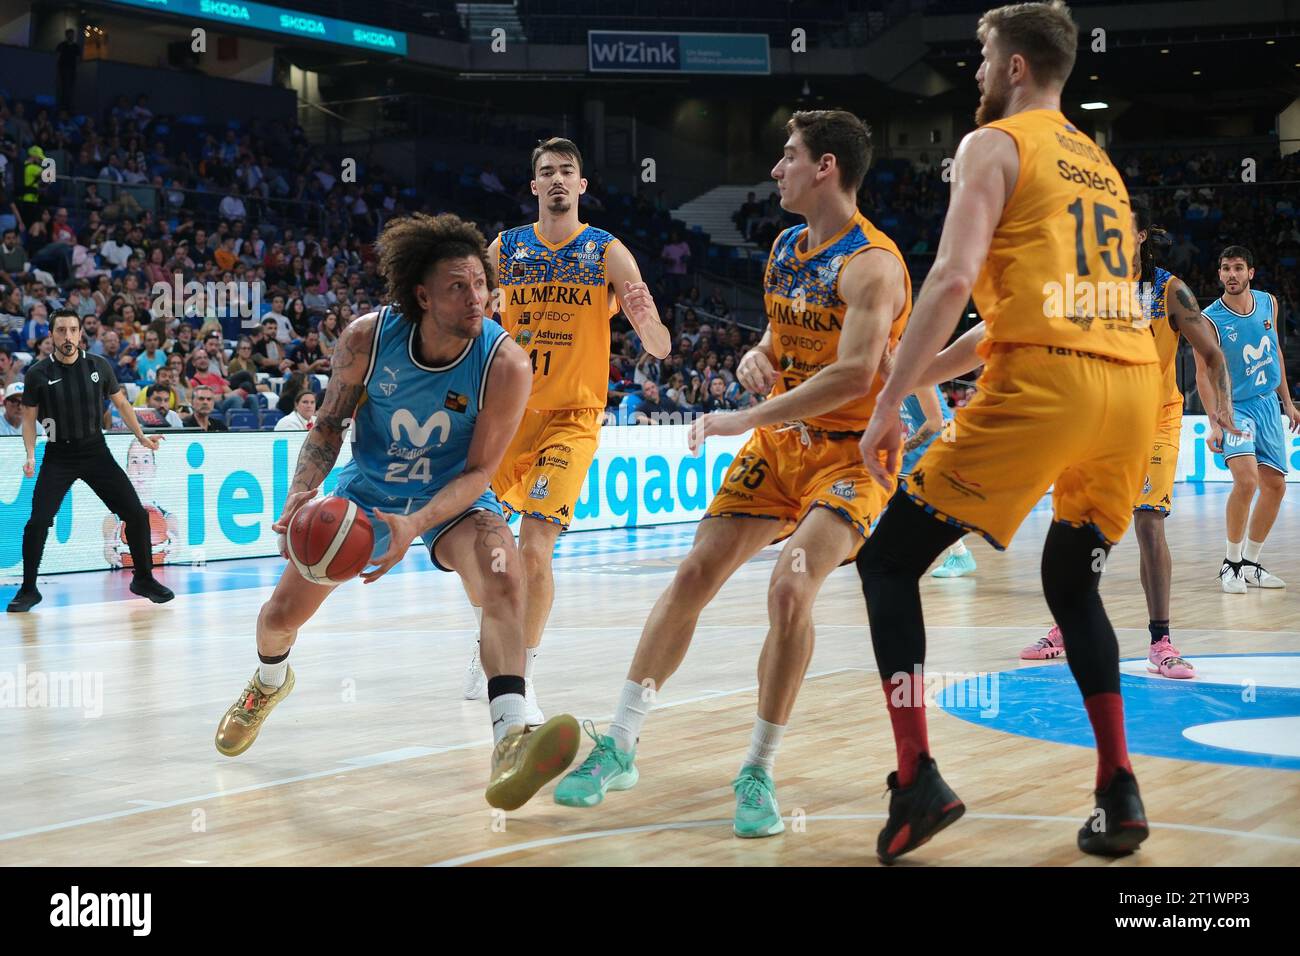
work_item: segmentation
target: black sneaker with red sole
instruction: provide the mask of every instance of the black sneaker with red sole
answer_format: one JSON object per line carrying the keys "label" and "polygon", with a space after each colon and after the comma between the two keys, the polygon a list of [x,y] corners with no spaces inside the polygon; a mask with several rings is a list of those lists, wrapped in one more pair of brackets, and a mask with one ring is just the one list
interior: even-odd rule
{"label": "black sneaker with red sole", "polygon": [[916,779],[909,787],[899,787],[897,773],[892,771],[886,781],[891,794],[889,817],[877,840],[877,857],[885,865],[893,864],[899,857],[928,842],[934,835],[959,819],[965,813],[965,806],[939,774],[936,762],[924,753],[919,759]]}
{"label": "black sneaker with red sole", "polygon": [[1087,853],[1106,856],[1124,856],[1133,852],[1150,835],[1144,808],[1135,776],[1125,769],[1118,769],[1105,789],[1095,792],[1096,804],[1095,809],[1078,833],[1078,848]]}

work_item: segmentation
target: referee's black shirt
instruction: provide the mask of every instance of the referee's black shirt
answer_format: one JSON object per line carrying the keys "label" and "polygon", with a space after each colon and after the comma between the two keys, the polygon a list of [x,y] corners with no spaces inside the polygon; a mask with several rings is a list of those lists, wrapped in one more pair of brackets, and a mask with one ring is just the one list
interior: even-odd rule
{"label": "referee's black shirt", "polygon": [[50,356],[34,363],[26,373],[24,381],[23,404],[27,407],[36,407],[38,420],[45,422],[50,439],[60,445],[85,444],[90,441],[103,442],[102,420],[104,400],[121,389],[111,366],[104,357],[89,353],[82,349],[73,363],[65,364]]}

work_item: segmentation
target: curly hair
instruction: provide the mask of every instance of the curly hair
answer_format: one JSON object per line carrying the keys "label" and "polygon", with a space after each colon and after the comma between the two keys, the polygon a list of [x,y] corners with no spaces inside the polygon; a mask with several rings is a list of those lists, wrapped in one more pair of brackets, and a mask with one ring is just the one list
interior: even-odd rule
{"label": "curly hair", "polygon": [[449,213],[432,216],[422,213],[390,220],[379,237],[379,271],[386,281],[388,295],[407,322],[418,322],[422,313],[414,290],[440,261],[468,257],[478,257],[484,267],[490,292],[496,285],[495,270],[489,261],[487,245],[483,235],[475,225]]}

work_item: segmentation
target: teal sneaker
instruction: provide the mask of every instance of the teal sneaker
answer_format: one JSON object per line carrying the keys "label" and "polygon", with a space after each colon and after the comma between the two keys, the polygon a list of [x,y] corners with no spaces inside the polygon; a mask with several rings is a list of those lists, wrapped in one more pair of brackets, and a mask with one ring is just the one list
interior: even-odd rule
{"label": "teal sneaker", "polygon": [[785,829],[776,799],[774,783],[765,770],[758,766],[745,766],[732,784],[737,800],[733,829],[735,835],[742,838],[759,838],[779,834]]}
{"label": "teal sneaker", "polygon": [[639,774],[634,764],[635,752],[620,751],[611,736],[597,734],[592,721],[585,721],[583,726],[587,733],[595,742],[595,747],[586,760],[576,769],[567,774],[556,787],[554,798],[557,804],[575,807],[587,807],[600,804],[607,790],[621,791],[632,788],[639,781]]}
{"label": "teal sneaker", "polygon": [[944,562],[932,571],[932,577],[939,578],[951,578],[960,577],[974,572],[977,566],[973,556],[969,550],[964,554],[960,555],[950,554]]}

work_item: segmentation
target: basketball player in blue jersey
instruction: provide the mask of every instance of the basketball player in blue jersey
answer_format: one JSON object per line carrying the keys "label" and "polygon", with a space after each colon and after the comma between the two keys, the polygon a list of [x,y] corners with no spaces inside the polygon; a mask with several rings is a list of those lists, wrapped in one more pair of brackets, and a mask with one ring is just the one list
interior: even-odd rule
{"label": "basketball player in blue jersey", "polygon": [[[1227,553],[1220,571],[1221,586],[1225,593],[1246,593],[1248,587],[1281,588],[1286,584],[1260,564],[1261,549],[1278,513],[1287,486],[1286,432],[1281,420],[1284,413],[1292,432],[1300,431],[1300,416],[1290,396],[1276,327],[1279,315],[1275,296],[1250,288],[1255,273],[1251,251],[1235,244],[1224,249],[1219,258],[1219,277],[1225,293],[1204,311],[1213,324],[1229,369],[1236,426],[1243,434],[1225,436],[1217,421],[1211,424],[1210,450],[1223,454],[1234,479],[1226,509]],[[1198,382],[1206,373],[1197,357]],[[1210,402],[1205,401],[1207,414],[1215,418]],[[1252,513],[1251,504],[1258,488],[1259,496]]]}
{"label": "basketball player in blue jersey", "polygon": [[[928,387],[917,390],[906,398],[900,408],[900,419],[908,432],[902,448],[903,460],[900,477],[910,476],[914,467],[931,445],[942,433],[947,423],[953,419],[953,413],[939,385],[935,385],[932,389]],[[949,548],[944,562],[932,571],[932,576],[938,578],[962,577],[975,571],[977,566],[973,555],[960,539]]]}
{"label": "basketball player in blue jersey", "polygon": [[[492,272],[481,233],[451,214],[397,219],[386,226],[379,240],[381,272],[387,280],[389,299],[396,303],[350,323],[334,348],[331,376],[322,408],[302,447],[286,505],[274,529],[283,539],[295,510],[314,495],[336,462],[348,423],[352,423],[353,459],[343,470],[334,493],[354,502],[370,516],[376,534],[371,569],[363,579],[371,584],[393,567],[418,536],[436,568],[455,572],[483,606],[483,665],[488,677],[494,747],[487,802],[504,810],[519,807],[573,760],[579,731],[573,718],[563,714],[533,732],[525,726],[521,562],[489,481],[520,421],[531,377],[528,359],[497,323],[484,317]],[[219,724],[215,742],[220,753],[234,757],[251,747],[271,710],[292,691],[295,677],[286,660],[299,632],[334,588],[307,581],[290,562],[257,620],[258,670]]]}
{"label": "basketball player in blue jersey", "polygon": [[[673,345],[631,253],[614,235],[579,220],[579,198],[587,189],[580,152],[572,141],[556,137],[541,142],[530,155],[531,190],[538,198],[538,221],[504,231],[492,243],[487,257],[499,275],[499,321],[529,356],[532,372],[531,389],[523,419],[492,479],[492,488],[508,512],[520,515],[519,544],[524,565],[525,596],[524,627],[528,651],[525,664],[526,712],[530,726],[545,721],[533,685],[533,668],[554,597],[552,558],[558,536],[569,526],[598,445],[606,401],[611,338],[610,319],[621,309],[647,352],[662,360]],[[466,673],[463,695],[468,699],[481,698],[487,686],[477,647]]]}

